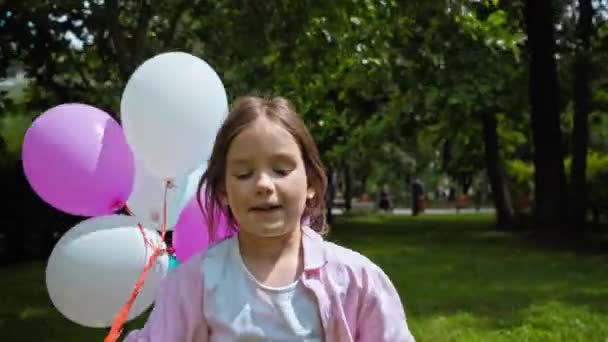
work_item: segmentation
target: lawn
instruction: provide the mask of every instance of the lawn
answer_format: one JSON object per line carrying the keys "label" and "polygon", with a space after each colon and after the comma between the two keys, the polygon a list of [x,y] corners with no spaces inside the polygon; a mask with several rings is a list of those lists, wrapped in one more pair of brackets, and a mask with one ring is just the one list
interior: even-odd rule
{"label": "lawn", "polygon": [[[330,239],[361,252],[379,264],[392,279],[402,296],[411,330],[419,341],[608,341],[608,256],[583,255],[567,251],[551,250],[528,244],[509,234],[493,231],[491,227],[491,217],[484,215],[442,215],[417,217],[391,216],[377,216],[342,218],[334,225]],[[44,263],[30,263],[1,269],[0,329],[4,341],[101,341],[105,335],[105,330],[84,328],[69,322],[54,310],[47,296],[44,281]],[[142,324],[142,318],[125,326],[128,331]]]}

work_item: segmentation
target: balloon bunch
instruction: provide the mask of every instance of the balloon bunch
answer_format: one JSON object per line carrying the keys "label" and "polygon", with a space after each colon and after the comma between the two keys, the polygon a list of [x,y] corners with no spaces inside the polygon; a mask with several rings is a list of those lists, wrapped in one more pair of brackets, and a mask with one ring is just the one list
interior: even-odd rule
{"label": "balloon bunch", "polygon": [[[85,219],[67,231],[53,248],[46,267],[46,285],[52,304],[69,320],[87,327],[112,327],[105,341],[117,341],[124,322],[134,319],[152,305],[157,288],[168,270],[170,261],[184,262],[194,254],[203,251],[212,242],[228,236],[234,232],[223,212],[215,213],[215,237],[209,237],[207,226],[195,195],[200,177],[205,170],[216,132],[228,110],[227,96],[221,79],[204,60],[183,52],[170,52],[158,55],[142,63],[130,77],[122,94],[120,106],[122,126],[109,114],[91,105],[78,103],[61,104],[42,113],[28,129],[24,138],[22,157],[26,178],[39,197],[56,209]],[[169,229],[174,229],[172,247],[166,246],[165,235]],[[120,209],[129,215],[119,214]]]}

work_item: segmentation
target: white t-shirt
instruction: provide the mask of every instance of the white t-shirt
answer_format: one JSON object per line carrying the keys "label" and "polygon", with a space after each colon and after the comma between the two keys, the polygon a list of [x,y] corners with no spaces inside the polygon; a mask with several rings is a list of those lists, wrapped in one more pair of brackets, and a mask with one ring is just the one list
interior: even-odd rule
{"label": "white t-shirt", "polygon": [[[305,287],[299,279],[294,283],[284,287],[276,288],[265,286],[257,281],[244,264],[239,251],[237,238],[227,239],[221,244],[232,244],[214,247],[227,248],[228,266],[220,270],[213,270],[220,273],[213,276],[219,277],[217,286],[209,293],[205,292],[205,316],[211,330],[210,342],[241,341],[307,341],[312,342],[321,341],[322,330],[319,312],[314,294]],[[203,268],[204,273],[211,271]]]}

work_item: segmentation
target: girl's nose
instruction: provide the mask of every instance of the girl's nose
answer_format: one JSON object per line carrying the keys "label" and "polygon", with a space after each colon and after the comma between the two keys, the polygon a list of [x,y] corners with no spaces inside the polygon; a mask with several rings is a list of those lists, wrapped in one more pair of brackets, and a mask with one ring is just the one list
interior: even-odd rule
{"label": "girl's nose", "polygon": [[256,193],[262,195],[272,193],[274,186],[273,182],[271,177],[265,173],[262,173],[258,178],[256,184]]}

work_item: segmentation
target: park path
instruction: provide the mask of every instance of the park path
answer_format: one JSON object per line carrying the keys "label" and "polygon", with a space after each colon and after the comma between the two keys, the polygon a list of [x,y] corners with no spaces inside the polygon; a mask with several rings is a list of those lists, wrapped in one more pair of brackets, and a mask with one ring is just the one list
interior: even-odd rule
{"label": "park path", "polygon": [[[436,214],[440,215],[449,214],[456,214],[457,212],[455,208],[429,208],[424,211],[424,214]],[[476,210],[475,208],[465,208],[467,209],[462,209],[458,212],[463,214],[482,213],[493,213],[495,208],[480,208],[480,210]],[[411,215],[411,208],[395,208],[392,212],[393,214],[402,215]],[[335,215],[339,215],[343,214],[343,209],[339,208],[333,208],[331,212]]]}

